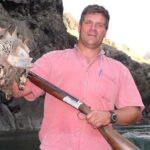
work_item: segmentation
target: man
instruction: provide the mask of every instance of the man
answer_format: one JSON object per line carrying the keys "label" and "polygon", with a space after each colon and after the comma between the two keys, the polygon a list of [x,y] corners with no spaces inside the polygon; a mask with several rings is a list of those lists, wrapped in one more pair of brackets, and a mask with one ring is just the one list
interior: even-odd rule
{"label": "man", "polygon": [[[83,10],[80,21],[79,28],[79,40],[75,48],[57,51],[53,51],[46,54],[37,60],[31,70],[38,75],[64,90],[88,105],[93,111],[86,116],[86,117],[77,110],[58,100],[54,97],[46,93],[44,108],[44,116],[40,132],[39,134],[41,143],[40,148],[43,150],[84,150],[82,149],[91,150],[108,150],[112,149],[96,128],[114,123],[124,125],[134,123],[141,117],[141,113],[144,107],[139,93],[132,77],[128,69],[121,63],[105,56],[101,46],[103,39],[105,36],[108,28],[109,20],[109,13],[104,7],[96,5],[89,5]],[[29,81],[28,80],[25,90],[21,92],[17,89],[16,83],[14,83],[13,90],[14,97],[25,96],[26,99],[33,100],[45,92],[36,86]]]}

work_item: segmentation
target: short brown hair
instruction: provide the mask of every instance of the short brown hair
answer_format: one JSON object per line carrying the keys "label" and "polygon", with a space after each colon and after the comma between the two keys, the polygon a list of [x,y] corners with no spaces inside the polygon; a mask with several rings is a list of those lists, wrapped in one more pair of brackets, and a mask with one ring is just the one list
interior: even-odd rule
{"label": "short brown hair", "polygon": [[94,4],[95,5],[88,5],[87,8],[86,6],[82,12],[81,17],[79,22],[81,25],[84,19],[85,15],[93,13],[99,13],[103,15],[106,19],[106,21],[105,28],[108,29],[109,24],[109,20],[110,18],[108,10],[107,10],[102,6]]}

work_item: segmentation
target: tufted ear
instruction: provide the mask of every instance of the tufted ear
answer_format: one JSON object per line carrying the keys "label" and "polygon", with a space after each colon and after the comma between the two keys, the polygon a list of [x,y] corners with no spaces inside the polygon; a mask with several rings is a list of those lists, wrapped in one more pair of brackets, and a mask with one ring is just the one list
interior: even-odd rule
{"label": "tufted ear", "polygon": [[17,26],[15,29],[11,34],[11,30],[12,26],[10,26],[6,28],[0,28],[0,39],[4,39],[13,38],[17,38]]}
{"label": "tufted ear", "polygon": [[13,38],[17,38],[17,26],[13,32],[12,31],[12,36]]}
{"label": "tufted ear", "polygon": [[22,47],[28,54],[30,51],[30,50],[28,46],[27,47],[27,43],[29,40],[27,38],[23,37],[21,39],[21,43],[20,47]]}
{"label": "tufted ear", "polygon": [[28,53],[30,52],[30,50],[27,44],[27,40],[28,41],[26,38],[25,40],[22,44],[23,49]]}
{"label": "tufted ear", "polygon": [[26,44],[28,41],[28,39],[24,37],[21,38],[23,44]]}

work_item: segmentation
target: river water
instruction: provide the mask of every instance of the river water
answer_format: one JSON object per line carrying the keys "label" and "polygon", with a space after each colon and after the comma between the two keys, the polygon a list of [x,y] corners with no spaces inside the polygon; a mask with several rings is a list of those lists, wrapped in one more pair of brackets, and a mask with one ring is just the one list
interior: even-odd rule
{"label": "river water", "polygon": [[11,131],[13,132],[1,132],[0,135],[0,150],[39,150],[39,147],[38,149],[40,142],[39,144],[38,135],[38,131],[13,131],[15,132]]}
{"label": "river water", "polygon": [[119,126],[113,127],[117,129],[119,133],[120,133],[125,137],[128,139],[142,150],[150,150],[150,125],[146,124],[147,125],[137,125],[123,126]]}
{"label": "river water", "polygon": [[[39,150],[39,143],[40,145],[38,138],[38,131],[14,131],[10,132],[0,132],[0,150]],[[136,145],[142,150],[150,150],[150,125],[135,125],[131,126],[125,126],[123,127],[117,126],[113,127],[118,130],[121,134],[127,138]]]}

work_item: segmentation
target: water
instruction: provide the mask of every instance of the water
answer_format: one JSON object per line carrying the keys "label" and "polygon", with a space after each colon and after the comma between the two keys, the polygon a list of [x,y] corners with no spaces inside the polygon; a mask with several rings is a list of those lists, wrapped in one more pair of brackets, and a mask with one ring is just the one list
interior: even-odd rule
{"label": "water", "polygon": [[[38,131],[34,131],[34,130],[32,131],[23,131],[5,132],[0,132],[0,150],[39,150],[39,143],[40,145],[38,138]],[[141,150],[150,150],[150,125],[135,125],[131,126],[123,126],[125,127],[120,126],[116,126],[113,128],[116,128],[121,134],[127,138],[133,143],[138,146]]]}
{"label": "water", "polygon": [[38,135],[38,131],[15,131],[13,132],[1,132],[0,135],[0,150],[39,150],[39,147],[38,149],[40,142],[39,144]]}
{"label": "water", "polygon": [[146,125],[148,124],[144,125],[138,125],[122,126],[117,126],[113,128],[115,128],[125,137],[128,139],[142,150],[150,150],[150,125]]}

